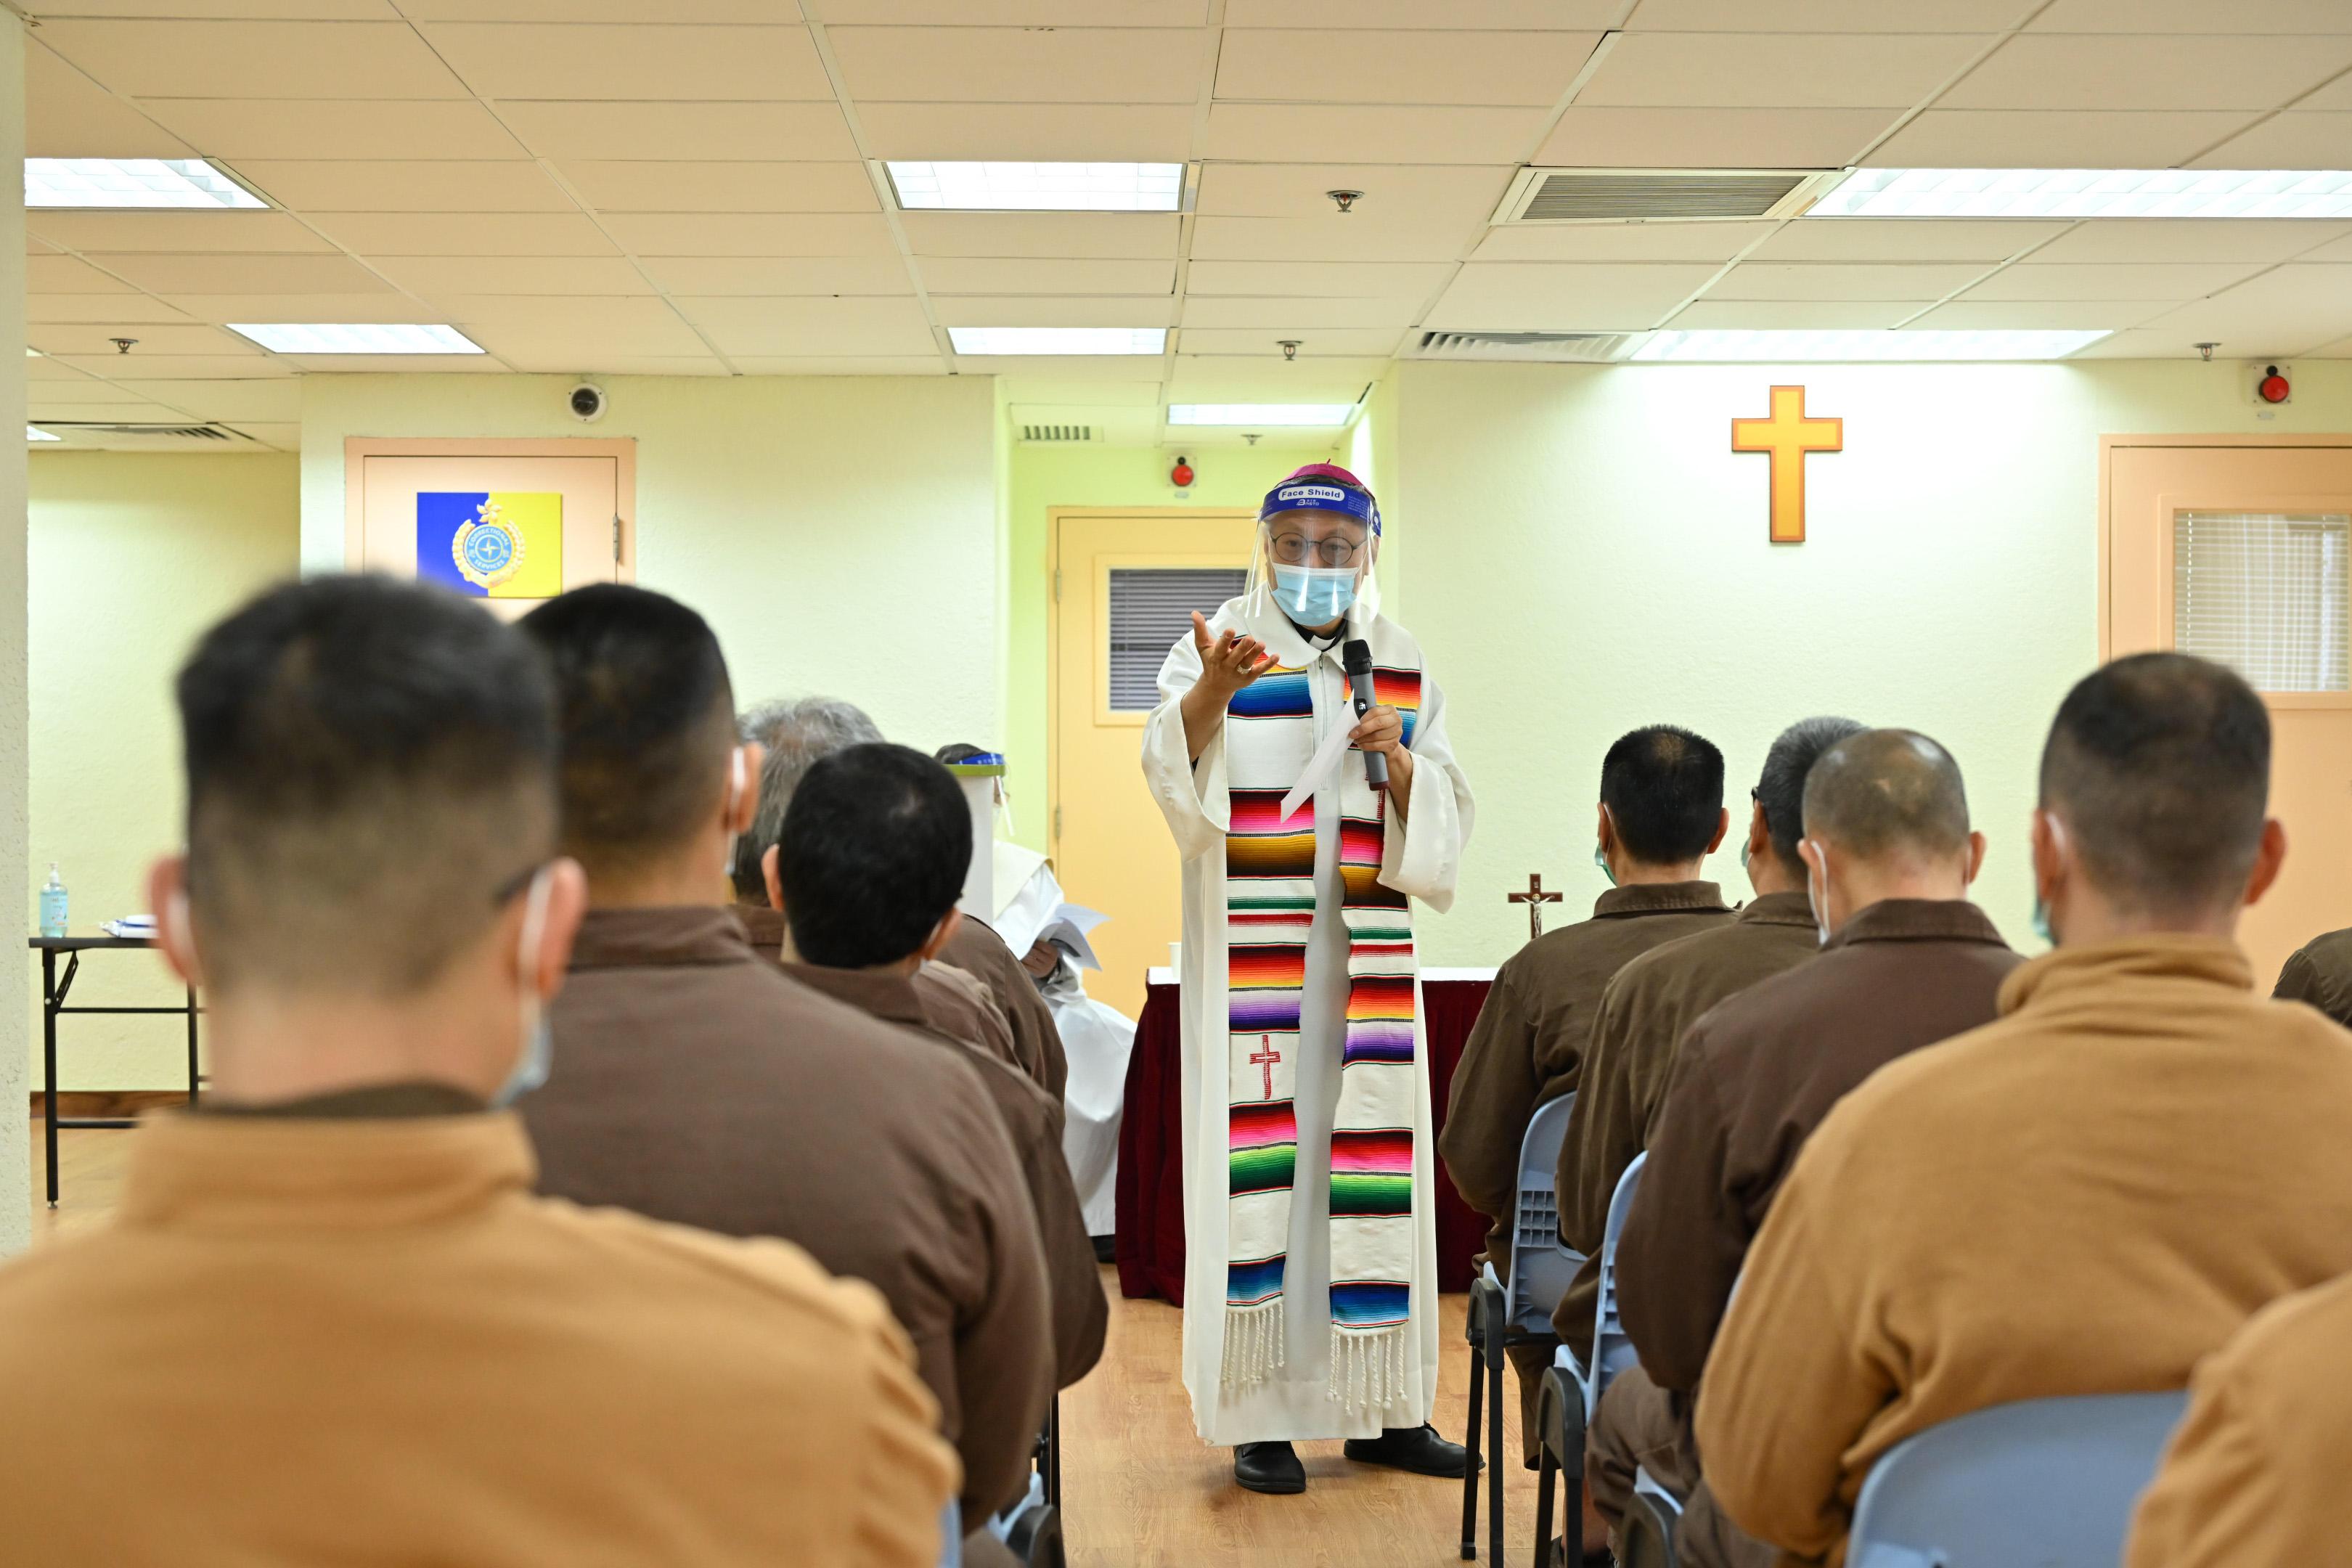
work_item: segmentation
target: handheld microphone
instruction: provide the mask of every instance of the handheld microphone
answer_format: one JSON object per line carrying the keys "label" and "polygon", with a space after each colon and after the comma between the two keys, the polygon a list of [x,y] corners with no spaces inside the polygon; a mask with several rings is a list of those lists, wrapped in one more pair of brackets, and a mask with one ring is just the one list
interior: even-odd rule
{"label": "handheld microphone", "polygon": [[[1355,713],[1360,719],[1375,704],[1371,659],[1368,642],[1363,639],[1350,639],[1345,643],[1342,651],[1343,668],[1348,679]],[[1389,785],[1386,754],[1374,751],[1363,752],[1368,782],[1374,791],[1385,791]]]}

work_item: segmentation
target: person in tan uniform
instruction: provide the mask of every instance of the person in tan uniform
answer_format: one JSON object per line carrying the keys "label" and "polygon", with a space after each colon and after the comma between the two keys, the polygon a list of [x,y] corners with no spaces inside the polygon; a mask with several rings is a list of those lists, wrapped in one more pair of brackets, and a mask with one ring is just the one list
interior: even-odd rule
{"label": "person in tan uniform", "polygon": [[[1596,901],[1593,918],[1535,938],[1500,969],[1457,1064],[1438,1151],[1461,1196],[1489,1221],[1486,1255],[1500,1278],[1507,1278],[1519,1151],[1528,1124],[1538,1106],[1579,1089],[1580,1066],[1600,997],[1612,976],[1630,960],[1666,942],[1726,923],[1734,918],[1717,884],[1697,879],[1701,864],[1728,830],[1722,801],[1725,763],[1717,746],[1686,730],[1661,725],[1633,731],[1612,744],[1602,764],[1595,858],[1613,886]],[[1511,1354],[1521,1392],[1523,1461],[1532,1469],[1538,1459],[1537,1390],[1551,1352],[1538,1346],[1513,1346]]]}
{"label": "person in tan uniform", "polygon": [[1703,1479],[1689,1428],[1691,1405],[1717,1326],[1757,1231],[1807,1136],[1836,1102],[1888,1061],[1994,1019],[2000,985],[2021,962],[1967,894],[1984,857],[1957,763],[1941,745],[1909,730],[1876,730],[1848,736],[1818,759],[1802,790],[1801,851],[1812,906],[1828,938],[1816,958],[1730,997],[1695,1024],[1677,1057],[1616,1256],[1621,1315],[1642,1362],[1610,1383],[1588,1435],[1587,1489],[1602,1517],[1619,1522],[1640,1466],[1685,1501],[1676,1553],[1694,1568],[1769,1568],[1779,1555],[1725,1521]]}
{"label": "person in tan uniform", "polygon": [[1580,1088],[1560,1152],[1557,1176],[1561,1237],[1590,1259],[1554,1312],[1554,1329],[1580,1358],[1590,1355],[1601,1254],[1610,1204],[1625,1168],[1647,1147],[1675,1057],[1690,1026],[1717,1003],[1811,957],[1821,946],[1799,851],[1806,777],[1823,752],[1862,728],[1851,720],[1819,716],[1788,727],[1769,747],[1751,796],[1751,815],[1739,856],[1755,896],[1732,921],[1662,944],[1627,962],[1607,984],[1596,1009],[1581,1067]]}
{"label": "person in tan uniform", "polygon": [[1855,1497],[1874,1460],[1909,1434],[1998,1402],[2176,1387],[2266,1302],[2352,1270],[2352,1036],[2309,1008],[2257,998],[2234,932],[2241,910],[2273,885],[2285,849],[2284,831],[2265,815],[2272,737],[2263,702],[2233,672],[2168,652],[2121,658],[2082,680],[2061,705],[2043,753],[2032,847],[2036,885],[2057,950],[2012,972],[2000,991],[2000,1020],[1883,1067],[1834,1108],[1806,1143],[1764,1221],[1706,1368],[1696,1406],[1696,1446],[1717,1500],[1734,1523],[1800,1561],[1842,1562]]}
{"label": "person in tan uniform", "polygon": [[818,759],[799,784],[775,844],[761,858],[771,899],[790,923],[784,971],[796,981],[970,1061],[982,1079],[1019,1157],[1034,1207],[1051,1287],[1058,1386],[1069,1387],[1094,1367],[1103,1349],[1108,1316],[1101,1276],[1061,1142],[1062,1108],[1017,1068],[986,1056],[978,1042],[939,1027],[914,987],[914,976],[962,918],[956,906],[971,853],[971,815],[954,778],[943,766],[910,748],[867,742]]}
{"label": "person in tan uniform", "polygon": [[964,1468],[963,1518],[971,1528],[1021,1494],[1055,1379],[1050,1303],[1034,1211],[1017,1157],[973,1064],[797,984],[752,950],[726,903],[730,853],[751,814],[759,755],[738,743],[727,667],[708,625],[687,606],[637,587],[604,584],[566,593],[518,623],[554,668],[562,760],[561,843],[586,868],[589,900],[564,991],[552,1010],[554,1072],[520,1108],[541,1152],[542,1191],[738,1236],[778,1236],[803,1246],[825,1267],[878,1288],[908,1335]]}
{"label": "person in tan uniform", "polygon": [[560,984],[583,897],[580,868],[556,857],[556,743],[546,674],[513,630],[440,588],[331,576],[268,592],[207,632],[178,678],[187,771],[186,848],[151,874],[161,945],[175,974],[205,989],[213,1082],[200,1110],[157,1113],[134,1132],[114,1223],[48,1243],[0,1269],[0,1371],[15,1416],[0,1426],[0,1494],[10,1562],[102,1563],[121,1568],[289,1568],[327,1563],[870,1564],[929,1568],[957,1471],[901,1332],[870,1287],[829,1279],[796,1247],[736,1240],[532,1196],[532,1152],[514,1115],[490,1108],[536,1072],[541,1010]]}
{"label": "person in tan uniform", "polygon": [[2200,1363],[2192,1380],[2193,1398],[2152,1486],[2140,1501],[2126,1548],[2125,1568],[2277,1568],[2335,1563],[2345,1558],[2344,1477],[2352,1468],[2352,1277],[2282,1300],[2263,1310],[2224,1348]]}

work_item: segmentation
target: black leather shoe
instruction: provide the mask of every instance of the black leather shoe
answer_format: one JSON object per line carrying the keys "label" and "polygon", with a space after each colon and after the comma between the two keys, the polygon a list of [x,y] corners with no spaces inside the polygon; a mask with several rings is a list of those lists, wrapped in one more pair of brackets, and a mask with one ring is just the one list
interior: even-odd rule
{"label": "black leather shoe", "polygon": [[1306,1487],[1305,1470],[1291,1443],[1285,1440],[1240,1444],[1235,1447],[1234,1470],[1237,1484],[1247,1489],[1268,1494],[1284,1495],[1302,1493]]}
{"label": "black leather shoe", "polygon": [[1352,1461],[1394,1468],[1427,1476],[1461,1479],[1468,1467],[1468,1455],[1465,1447],[1444,1440],[1426,1423],[1416,1428],[1386,1430],[1376,1439],[1348,1439],[1343,1447],[1344,1456]]}

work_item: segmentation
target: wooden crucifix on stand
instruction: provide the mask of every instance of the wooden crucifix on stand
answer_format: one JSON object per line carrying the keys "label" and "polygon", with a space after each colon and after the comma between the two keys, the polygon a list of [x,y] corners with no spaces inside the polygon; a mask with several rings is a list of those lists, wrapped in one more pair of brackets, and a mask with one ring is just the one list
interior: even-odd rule
{"label": "wooden crucifix on stand", "polygon": [[1555,891],[1548,891],[1543,889],[1539,873],[1530,873],[1528,889],[1524,892],[1514,892],[1507,895],[1507,901],[1528,905],[1531,941],[1542,935],[1541,905],[1564,901],[1564,895]]}

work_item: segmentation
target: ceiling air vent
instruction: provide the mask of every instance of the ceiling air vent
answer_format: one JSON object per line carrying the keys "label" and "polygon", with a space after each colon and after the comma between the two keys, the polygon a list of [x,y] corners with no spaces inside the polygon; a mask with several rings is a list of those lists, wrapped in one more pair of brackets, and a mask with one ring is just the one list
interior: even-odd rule
{"label": "ceiling air vent", "polygon": [[1021,441],[1025,444],[1055,444],[1097,443],[1099,439],[1097,427],[1087,424],[1024,423],[1021,426]]}
{"label": "ceiling air vent", "polygon": [[36,420],[40,426],[66,437],[80,437],[100,444],[122,444],[135,442],[176,443],[188,441],[227,444],[249,440],[240,433],[212,424],[181,425],[154,423]]}
{"label": "ceiling air vent", "polygon": [[1410,356],[1421,359],[1558,363],[1612,363],[1622,358],[1649,334],[1513,331],[1479,332],[1425,331]]}
{"label": "ceiling air vent", "polygon": [[1843,177],[1843,171],[1770,170],[1625,170],[1529,168],[1514,181],[1493,221],[1498,224],[1556,224],[1657,221],[1774,219],[1797,216],[1817,197],[1827,183]]}

